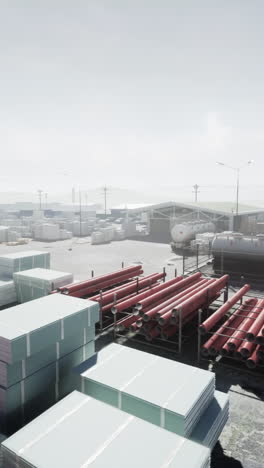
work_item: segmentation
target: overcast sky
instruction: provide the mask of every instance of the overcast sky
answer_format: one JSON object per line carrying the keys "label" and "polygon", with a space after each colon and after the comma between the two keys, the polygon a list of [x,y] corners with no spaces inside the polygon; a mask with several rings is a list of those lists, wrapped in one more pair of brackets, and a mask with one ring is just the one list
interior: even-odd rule
{"label": "overcast sky", "polygon": [[31,192],[39,188],[50,191],[67,191],[73,184],[89,189],[107,184],[113,187],[135,189],[144,193],[172,193],[175,186],[175,199],[192,198],[191,186],[196,183],[201,185],[200,198],[210,200],[233,199],[235,175],[232,171],[215,165],[216,159],[237,166],[250,159],[256,160],[254,166],[241,171],[241,196],[243,200],[264,200],[263,176],[264,170],[264,62],[263,58],[264,22],[264,0],[60,0],[0,0],[0,181],[1,191],[14,190]]}

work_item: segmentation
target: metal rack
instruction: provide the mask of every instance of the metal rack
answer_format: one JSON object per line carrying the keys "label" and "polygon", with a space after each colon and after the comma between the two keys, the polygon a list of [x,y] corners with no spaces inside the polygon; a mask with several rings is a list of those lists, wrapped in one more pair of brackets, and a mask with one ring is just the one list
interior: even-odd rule
{"label": "metal rack", "polygon": [[[231,338],[232,335],[227,335],[223,333],[218,333],[217,330],[215,332],[209,331],[205,335],[201,333],[200,326],[202,323],[202,318],[201,313],[199,310],[198,329],[198,343],[197,358],[198,364],[201,360],[209,362],[217,362],[218,365],[222,363],[227,367],[231,368],[234,370],[240,369],[249,374],[255,375],[259,373],[260,375],[264,375],[264,364],[258,363],[255,369],[251,369],[245,366],[245,361],[249,358],[240,359],[233,355],[229,355],[221,356],[223,355],[209,356],[202,356],[201,350],[202,338],[206,337],[206,341],[208,340],[208,336],[212,336],[216,335]],[[237,311],[239,307],[234,307],[225,314],[225,320],[229,318]],[[243,299],[249,299],[255,297],[263,298],[263,296],[252,296],[247,294],[239,301],[239,306],[242,305],[243,303]],[[243,319],[256,320],[256,316],[255,318],[245,315],[236,314],[237,317],[243,317]],[[227,326],[226,329],[237,331],[246,332],[247,330]],[[235,338],[241,342],[249,343],[247,342],[249,341],[244,338]],[[231,363],[227,365],[223,362],[226,360]],[[258,344],[255,340],[250,343]]]}

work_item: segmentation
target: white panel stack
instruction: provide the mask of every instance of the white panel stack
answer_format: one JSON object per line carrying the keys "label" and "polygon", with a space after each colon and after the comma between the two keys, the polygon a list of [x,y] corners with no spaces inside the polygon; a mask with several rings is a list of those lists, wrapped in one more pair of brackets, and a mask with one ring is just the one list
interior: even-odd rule
{"label": "white panel stack", "polygon": [[144,468],[148,467],[155,468],[210,468],[210,451],[206,448],[155,426],[75,391],[11,437],[3,442],[2,448],[5,468],[21,467],[26,468],[80,468],[84,467],[99,468],[113,467],[118,468]]}
{"label": "white panel stack", "polygon": [[85,221],[80,223],[80,221],[74,221],[71,226],[72,226],[72,232],[74,236],[87,236],[91,234],[91,227],[90,223],[86,222]]}
{"label": "white panel stack", "polygon": [[50,242],[60,240],[60,228],[58,224],[44,223],[42,224],[36,225],[34,231],[34,236],[36,240],[45,241]]}
{"label": "white panel stack", "polygon": [[217,442],[224,427],[227,422],[229,414],[229,398],[228,394],[216,391],[213,399],[209,406],[202,416],[200,420],[191,434],[191,438],[193,441],[204,445],[212,450]]}
{"label": "white panel stack", "polygon": [[17,296],[14,281],[1,281],[0,279],[0,307],[6,306],[10,304],[13,304],[17,302]]}
{"label": "white panel stack", "polygon": [[25,422],[30,420],[37,414],[56,402],[61,397],[75,389],[79,379],[79,375],[71,373],[73,368],[94,355],[95,324],[99,319],[99,305],[91,301],[75,298],[59,294],[54,294],[0,311],[0,430],[10,433],[19,428]]}
{"label": "white panel stack", "polygon": [[213,373],[174,361],[116,344],[110,344],[99,353],[97,364],[81,374],[82,384],[81,389],[86,394],[118,407],[123,410],[185,437],[189,437],[200,418],[213,399],[215,388],[215,377]]}
{"label": "white panel stack", "polygon": [[116,407],[126,412],[208,447],[212,450],[218,439],[228,419],[229,403],[228,395],[214,390],[215,377],[211,372],[207,371],[116,344],[111,344],[98,353],[96,365],[91,366],[81,374],[81,389],[83,393]]}
{"label": "white panel stack", "polygon": [[72,238],[72,234],[71,232],[66,230],[67,229],[60,229],[60,239],[63,240],[71,239]]}
{"label": "white panel stack", "polygon": [[8,241],[8,237],[9,227],[5,226],[0,226],[0,243],[5,242],[7,242]]}
{"label": "white panel stack", "polygon": [[3,459],[2,446],[1,444],[6,440],[6,436],[0,433],[0,468],[4,468]]}
{"label": "white panel stack", "polygon": [[91,244],[93,245],[97,245],[106,243],[105,241],[105,237],[103,233],[104,232],[98,231],[94,231],[91,236]]}
{"label": "white panel stack", "polygon": [[27,270],[34,268],[50,268],[50,252],[34,251],[29,251],[17,252],[0,256],[0,277],[13,279],[13,275],[15,272]]}
{"label": "white panel stack", "polygon": [[116,229],[114,235],[114,240],[116,241],[120,241],[125,239],[125,231],[121,229]]}
{"label": "white panel stack", "polygon": [[73,283],[73,275],[70,273],[61,272],[53,270],[38,268],[34,268],[36,269],[27,270],[23,272],[14,273],[14,281],[16,289],[19,304],[22,303],[45,296],[62,286]]}

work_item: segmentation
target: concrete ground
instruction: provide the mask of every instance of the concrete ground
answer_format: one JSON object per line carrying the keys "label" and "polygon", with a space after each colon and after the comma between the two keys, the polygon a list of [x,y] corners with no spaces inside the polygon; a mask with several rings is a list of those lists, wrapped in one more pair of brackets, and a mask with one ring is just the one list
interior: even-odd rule
{"label": "concrete ground", "polygon": [[[87,239],[70,240],[53,243],[32,242],[24,246],[8,247],[0,244],[0,255],[16,251],[29,250],[43,250],[51,252],[51,265],[53,269],[74,273],[76,279],[89,279],[92,270],[98,275],[119,269],[123,261],[126,267],[128,264],[142,262],[145,274],[162,271],[165,266],[169,278],[173,276],[176,267],[180,275],[182,271],[182,262],[181,257],[171,253],[169,245],[135,241],[116,242],[106,245],[92,246],[88,237]],[[262,400],[264,393],[264,379],[259,379],[256,387],[254,378],[246,380],[243,377],[243,372],[236,372],[222,368],[216,368],[216,383],[219,390],[229,392],[230,398],[230,414],[229,421],[225,428],[219,442],[212,453],[212,468],[264,468],[264,447],[263,438],[264,404]],[[183,350],[183,357],[179,359],[176,355],[167,357],[184,361],[192,365],[197,365],[196,356],[196,341],[195,336],[189,352]],[[153,352],[149,346],[130,343],[129,345]],[[113,338],[111,334],[101,340],[101,346],[106,344],[108,340]],[[206,367],[208,363],[202,362],[201,366]]]}
{"label": "concrete ground", "polygon": [[182,262],[181,257],[172,253],[169,246],[165,244],[155,244],[147,242],[133,241],[128,240],[117,242],[112,242],[111,244],[95,245],[90,245],[90,238],[76,239],[49,243],[34,241],[22,246],[15,246],[11,247],[0,244],[0,255],[17,251],[32,250],[42,250],[51,252],[51,268],[74,273],[76,279],[88,279],[91,274],[91,270],[94,270],[96,276],[120,269],[123,261],[126,267],[132,263],[142,262],[144,266],[144,273],[149,274],[155,272],[161,272],[164,266],[170,278],[173,274],[176,267],[178,270],[178,274],[182,273]]}

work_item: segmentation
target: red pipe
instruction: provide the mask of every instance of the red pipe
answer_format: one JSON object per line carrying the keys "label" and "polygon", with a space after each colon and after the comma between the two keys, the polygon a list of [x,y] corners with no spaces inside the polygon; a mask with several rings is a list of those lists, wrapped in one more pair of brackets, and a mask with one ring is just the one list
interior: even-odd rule
{"label": "red pipe", "polygon": [[186,296],[188,293],[193,291],[203,284],[207,283],[209,281],[206,279],[201,279],[203,280],[198,281],[193,284],[188,288],[181,292],[176,294],[175,296],[173,293],[173,297],[164,302],[164,301],[158,306],[156,306],[150,310],[150,311],[143,315],[143,319],[146,321],[150,320],[149,319],[148,317],[152,317],[158,319],[162,316],[168,311],[171,311],[177,300],[181,298]]}
{"label": "red pipe", "polygon": [[187,285],[194,283],[197,279],[201,277],[201,273],[199,272],[180,281],[179,280],[178,284],[173,284],[165,289],[161,291],[156,293],[150,297],[148,297],[137,302],[136,306],[139,310],[144,308],[151,304],[153,304],[160,299],[165,298],[169,295],[173,294],[177,291],[184,289]]}
{"label": "red pipe", "polygon": [[260,359],[258,355],[258,352],[260,348],[260,346],[259,344],[251,355],[250,358],[247,359],[246,363],[247,367],[251,369],[256,368],[259,363]]}
{"label": "red pipe", "polygon": [[251,354],[256,346],[256,343],[252,342],[243,342],[240,346],[237,351],[238,352],[242,355],[243,358],[248,358]]}
{"label": "red pipe", "polygon": [[[153,291],[154,287],[145,292],[133,297],[133,298],[126,300],[125,300],[116,306],[112,308],[112,312],[115,313],[120,312],[129,308],[130,308],[135,305],[138,301],[139,300],[143,299],[151,295],[153,295]],[[160,291],[161,291],[166,288],[167,288],[168,285],[172,285],[177,283],[181,281],[182,277],[183,276],[178,277],[163,283],[157,286],[155,286],[155,292]]]}
{"label": "red pipe", "polygon": [[178,330],[178,326],[166,326],[168,327],[164,327],[161,331],[161,337],[166,340],[170,337],[174,335]]}
{"label": "red pipe", "polygon": [[100,294],[89,298],[89,300],[100,302],[103,306],[112,302],[116,299],[119,299],[128,295],[128,294],[137,292],[137,288],[142,289],[145,287],[149,286],[156,282],[160,279],[164,278],[164,273],[156,273],[140,279],[138,281],[134,281],[128,285],[123,285],[118,287],[113,290],[103,293],[102,298]]}
{"label": "red pipe", "polygon": [[134,322],[131,326],[130,324],[129,331],[132,332],[137,332],[138,330],[137,326]]}
{"label": "red pipe", "polygon": [[[202,350],[203,355],[208,356],[208,354],[213,355],[217,355],[218,352],[227,340],[230,335],[235,331],[226,327],[236,328],[241,323],[243,319],[240,315],[244,307],[248,307],[249,302],[250,304],[250,299],[245,301],[245,304],[242,304],[224,323],[216,332],[215,334],[211,336],[207,342],[203,345]],[[228,336],[221,336],[223,334]]]}
{"label": "red pipe", "polygon": [[137,321],[137,316],[132,315],[132,316],[127,317],[117,322],[117,329],[118,331],[122,331],[126,328],[128,328],[134,323]]}
{"label": "red pipe", "polygon": [[248,330],[247,334],[246,335],[246,339],[251,342],[255,340],[260,331],[263,327],[264,323],[264,309],[263,311],[264,305],[264,299],[260,301],[259,306],[259,312],[258,316]]}
{"label": "red pipe", "polygon": [[152,327],[154,328],[150,330],[146,335],[146,337],[145,335],[147,341],[151,341],[155,338],[160,335],[160,331],[158,327],[156,326],[157,327]]}
{"label": "red pipe", "polygon": [[210,331],[216,324],[231,308],[232,307],[249,291],[250,287],[251,286],[247,284],[242,288],[229,300],[220,307],[216,312],[203,322],[200,326],[200,331],[204,334]]}
{"label": "red pipe", "polygon": [[[205,285],[203,280],[194,287],[188,289],[192,289],[193,290],[186,294],[187,290],[183,293],[181,293],[181,297],[168,307],[162,310],[165,310],[164,314],[161,315],[158,320],[159,325],[162,326],[168,324],[171,319],[172,315],[172,312],[176,306],[182,302],[182,300],[186,300],[191,297],[195,294],[202,290],[206,287],[207,288],[209,284],[214,283],[215,279],[208,280],[210,281],[205,280],[206,284]],[[175,319],[176,323],[173,320],[173,325],[177,323],[177,318],[175,316]],[[165,311],[168,310],[167,312]]]}
{"label": "red pipe", "polygon": [[228,280],[229,276],[225,275],[219,279],[215,281],[212,285],[207,287],[203,290],[193,295],[191,298],[187,299],[178,305],[173,311],[173,315],[176,315],[177,312],[181,311],[182,315],[182,318],[184,318],[191,314],[198,309],[208,301],[212,302],[212,300],[226,284]]}
{"label": "red pipe", "polygon": [[173,292],[173,297],[172,297],[164,302],[164,301],[163,297],[159,302],[159,304],[154,307],[152,303],[149,307],[145,307],[144,310],[142,308],[139,312],[139,315],[143,317],[143,320],[147,322],[148,321],[153,317],[158,318],[161,314],[161,313],[167,306],[168,310],[170,310],[170,306],[175,302],[177,298],[179,298],[183,296],[188,292],[193,290],[198,287],[198,285],[207,282],[206,278],[196,282],[188,288],[181,292],[182,293],[177,293],[175,296]]}
{"label": "red pipe", "polygon": [[142,269],[142,265],[135,265],[137,266],[132,266],[124,268],[115,272],[107,274],[78,283],[76,283],[64,286],[58,289],[60,290],[60,291],[69,293],[88,287],[96,285],[99,283],[114,279],[121,277],[130,273],[132,277],[137,275],[134,273]]}
{"label": "red pipe", "polygon": [[244,318],[239,326],[239,330],[238,330],[234,332],[229,340],[227,340],[226,345],[230,351],[235,351],[240,345],[242,340],[245,340],[247,330],[249,329],[259,310],[258,305],[258,301],[255,297],[252,302],[253,303],[248,306],[247,310],[243,311],[243,315],[246,317]]}
{"label": "red pipe", "polygon": [[[122,275],[124,276],[112,279],[111,279],[102,283],[95,284],[95,285],[80,289],[73,292],[68,293],[66,293],[72,297],[82,297],[93,293],[99,291],[97,290],[102,290],[112,286],[125,281],[131,278],[131,273],[126,274],[128,275]],[[143,273],[143,270],[139,270],[138,272],[135,272],[135,276]]]}
{"label": "red pipe", "polygon": [[259,359],[263,360],[264,358],[264,347],[261,345],[257,351],[257,355]]}

